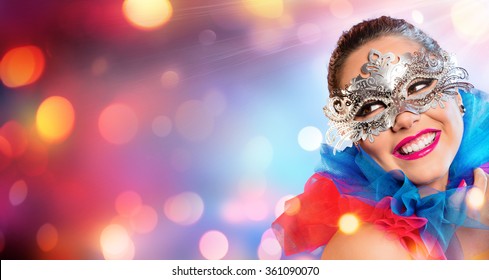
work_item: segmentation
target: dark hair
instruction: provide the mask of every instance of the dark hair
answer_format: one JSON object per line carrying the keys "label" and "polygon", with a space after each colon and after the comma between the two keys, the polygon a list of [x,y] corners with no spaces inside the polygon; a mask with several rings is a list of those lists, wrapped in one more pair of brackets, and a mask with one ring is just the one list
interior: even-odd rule
{"label": "dark hair", "polygon": [[334,89],[339,87],[338,82],[338,74],[342,67],[347,57],[354,51],[368,42],[383,36],[387,36],[391,35],[404,37],[417,42],[429,51],[439,52],[440,47],[436,41],[421,30],[406,21],[402,19],[397,19],[386,16],[381,17],[364,21],[355,25],[349,30],[343,33],[339,39],[336,47],[331,56],[328,71],[328,85],[331,97]]}

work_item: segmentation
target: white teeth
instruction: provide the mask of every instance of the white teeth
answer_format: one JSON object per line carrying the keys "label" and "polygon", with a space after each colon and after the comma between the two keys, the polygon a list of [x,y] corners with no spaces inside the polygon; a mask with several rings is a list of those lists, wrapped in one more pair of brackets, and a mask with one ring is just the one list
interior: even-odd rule
{"label": "white teeth", "polygon": [[434,141],[436,134],[435,132],[433,132],[425,134],[414,141],[411,141],[399,149],[403,154],[408,154],[410,153],[419,151],[423,149],[429,145]]}
{"label": "white teeth", "polygon": [[413,150],[414,152],[415,150],[415,152],[420,150],[420,149],[417,144],[412,144]]}
{"label": "white teeth", "polygon": [[422,138],[424,139],[421,139],[422,144],[425,146],[429,145],[428,144],[428,140],[426,138]]}

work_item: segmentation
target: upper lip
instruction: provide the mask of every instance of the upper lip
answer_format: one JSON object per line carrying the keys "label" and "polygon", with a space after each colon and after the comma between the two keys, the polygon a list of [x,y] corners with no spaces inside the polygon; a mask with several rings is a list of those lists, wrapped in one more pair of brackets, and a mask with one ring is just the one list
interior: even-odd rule
{"label": "upper lip", "polygon": [[439,130],[435,129],[424,129],[413,136],[409,136],[401,140],[395,147],[392,153],[396,153],[398,150],[409,142],[419,137],[424,134],[434,132],[439,132]]}

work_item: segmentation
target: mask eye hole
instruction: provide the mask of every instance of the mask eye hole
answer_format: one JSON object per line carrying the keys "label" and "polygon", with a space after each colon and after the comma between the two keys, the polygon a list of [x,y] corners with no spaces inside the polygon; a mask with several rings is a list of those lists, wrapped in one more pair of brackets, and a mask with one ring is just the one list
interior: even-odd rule
{"label": "mask eye hole", "polygon": [[413,81],[410,85],[407,90],[408,95],[416,95],[425,93],[430,91],[434,88],[436,84],[436,80],[435,79],[425,78],[421,78]]}
{"label": "mask eye hole", "polygon": [[387,106],[381,101],[372,101],[363,105],[359,110],[355,116],[355,120],[359,121],[363,121],[364,120],[369,119],[379,114],[387,108]]}

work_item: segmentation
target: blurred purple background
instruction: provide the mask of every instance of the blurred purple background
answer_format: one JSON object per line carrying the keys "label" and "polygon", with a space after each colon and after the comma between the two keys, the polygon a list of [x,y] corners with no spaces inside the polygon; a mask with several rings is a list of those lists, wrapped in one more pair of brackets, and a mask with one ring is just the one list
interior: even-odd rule
{"label": "blurred purple background", "polygon": [[[483,90],[488,88],[487,69],[482,62],[489,46],[489,3],[474,0],[452,1],[274,0],[98,0],[1,0],[0,5],[0,248],[1,259],[276,259],[285,258],[269,227],[279,213],[286,198],[299,193],[319,161],[318,147],[327,128],[327,122],[321,111],[327,97],[326,68],[333,47],[341,32],[361,20],[382,15],[404,18],[431,34],[448,51],[457,54],[459,64],[469,71],[472,83]],[[291,257],[309,259],[318,257],[317,252]]]}

